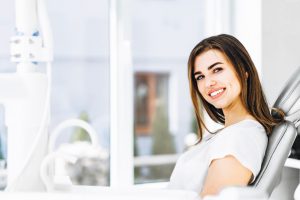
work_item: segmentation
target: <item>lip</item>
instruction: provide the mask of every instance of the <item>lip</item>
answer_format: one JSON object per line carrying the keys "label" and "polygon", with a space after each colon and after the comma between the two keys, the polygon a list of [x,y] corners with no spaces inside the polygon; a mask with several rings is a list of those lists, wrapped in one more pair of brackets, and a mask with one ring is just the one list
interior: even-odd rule
{"label": "lip", "polygon": [[[225,93],[226,89],[227,88],[224,87],[220,88],[212,89],[208,92],[208,96],[212,99],[217,99],[218,98]],[[211,96],[210,94],[216,91],[221,90],[219,89],[223,89],[224,90],[220,93],[214,96]]]}

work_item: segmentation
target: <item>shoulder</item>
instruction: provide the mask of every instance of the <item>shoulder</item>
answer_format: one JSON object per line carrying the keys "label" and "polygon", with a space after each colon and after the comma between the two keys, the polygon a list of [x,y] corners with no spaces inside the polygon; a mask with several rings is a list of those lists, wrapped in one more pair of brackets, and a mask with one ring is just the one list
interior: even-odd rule
{"label": "shoulder", "polygon": [[264,146],[267,144],[268,138],[266,132],[264,128],[258,121],[252,120],[244,120],[240,122],[223,129],[223,130],[218,133],[215,138],[216,142],[220,141],[225,142],[240,142],[244,143],[245,142],[252,142],[259,143]]}
{"label": "shoulder", "polygon": [[[247,153],[254,154],[259,154],[263,155],[267,146],[268,138],[265,130],[263,126],[259,122],[252,120],[243,120],[243,121],[225,128],[216,135],[210,146],[212,151],[221,151],[226,149],[239,151],[240,152],[247,151]],[[250,150],[251,148],[251,152],[248,152]]]}
{"label": "shoulder", "polygon": [[217,135],[213,138],[211,146],[219,149],[221,146],[224,147],[228,146],[233,147],[241,147],[242,149],[243,145],[250,146],[257,148],[258,147],[264,151],[266,146],[268,142],[268,138],[266,132],[264,128],[258,121],[252,120],[244,120],[240,122],[227,127],[222,130],[216,134]]}

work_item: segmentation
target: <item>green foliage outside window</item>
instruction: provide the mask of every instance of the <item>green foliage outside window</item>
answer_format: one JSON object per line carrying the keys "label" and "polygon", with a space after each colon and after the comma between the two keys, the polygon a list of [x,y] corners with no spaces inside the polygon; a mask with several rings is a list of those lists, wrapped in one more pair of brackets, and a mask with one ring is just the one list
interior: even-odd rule
{"label": "green foliage outside window", "polygon": [[[173,135],[169,132],[169,124],[167,114],[167,108],[161,105],[156,107],[156,112],[152,128],[153,126],[152,139],[153,139],[152,154],[154,155],[175,154],[176,152]],[[174,164],[170,164],[159,166],[154,166],[150,167],[151,169],[151,179],[160,180],[169,180],[169,178],[173,170],[175,164],[173,163]]]}
{"label": "green foliage outside window", "polygon": [[[77,141],[88,141],[90,142],[91,140],[88,133],[83,129],[79,127],[78,127],[76,128],[75,128],[74,132],[71,136],[71,140],[72,142]],[[89,123],[90,121],[88,114],[86,111],[82,111],[80,114],[79,119],[80,119]]]}

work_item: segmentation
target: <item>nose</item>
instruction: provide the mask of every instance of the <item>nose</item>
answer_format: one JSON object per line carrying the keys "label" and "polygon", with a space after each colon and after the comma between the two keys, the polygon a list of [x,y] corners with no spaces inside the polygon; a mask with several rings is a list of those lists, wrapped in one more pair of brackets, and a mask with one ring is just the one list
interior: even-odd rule
{"label": "nose", "polygon": [[205,79],[206,82],[205,83],[206,88],[209,88],[215,85],[216,83],[216,81],[214,79],[207,77]]}

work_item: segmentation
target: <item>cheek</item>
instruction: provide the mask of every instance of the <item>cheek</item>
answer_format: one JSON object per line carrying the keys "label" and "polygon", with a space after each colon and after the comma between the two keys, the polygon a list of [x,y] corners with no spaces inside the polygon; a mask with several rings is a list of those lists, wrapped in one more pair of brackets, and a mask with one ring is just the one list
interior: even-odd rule
{"label": "cheek", "polygon": [[209,102],[209,98],[207,94],[206,95],[205,87],[203,85],[199,84],[196,86],[198,86],[198,90],[203,98],[208,102]]}
{"label": "cheek", "polygon": [[205,92],[204,89],[205,91],[204,85],[198,82],[197,85],[198,90],[202,96],[205,96]]}
{"label": "cheek", "polygon": [[238,79],[234,73],[230,71],[231,72],[229,72],[224,76],[224,80],[227,80],[227,84],[231,86],[229,87],[234,91],[231,91],[235,94],[240,94],[241,92],[241,85]]}
{"label": "cheek", "polygon": [[237,80],[233,82],[231,82],[231,86],[233,89],[233,93],[236,95],[234,96],[239,96],[241,93],[241,86],[238,80]]}

